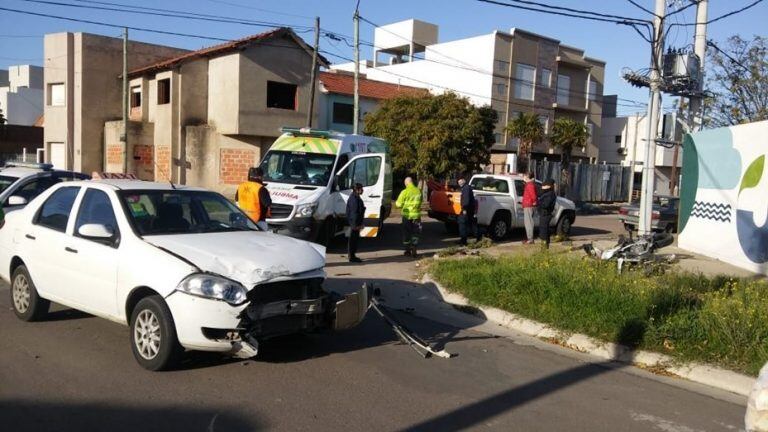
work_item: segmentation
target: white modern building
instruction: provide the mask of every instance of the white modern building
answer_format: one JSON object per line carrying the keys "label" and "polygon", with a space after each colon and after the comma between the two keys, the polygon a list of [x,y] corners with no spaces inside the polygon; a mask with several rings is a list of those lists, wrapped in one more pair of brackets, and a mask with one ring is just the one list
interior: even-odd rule
{"label": "white modern building", "polygon": [[[643,163],[648,144],[646,139],[648,124],[647,115],[643,112],[628,116],[603,118],[601,133],[599,137],[599,159],[600,163],[614,164],[634,167],[634,176],[633,187],[635,194],[639,193],[641,183]],[[655,167],[656,165],[655,188],[656,193],[662,195],[677,195],[676,187],[680,184],[679,180],[682,164],[682,147],[672,145],[672,141],[679,142],[682,136],[682,131],[675,114],[665,114],[659,125],[658,136],[668,139],[670,148],[660,145],[656,145]],[[673,181],[676,176],[678,181]]]}
{"label": "white modern building", "polygon": [[[564,45],[558,40],[516,28],[443,43],[438,41],[439,29],[437,25],[413,19],[375,28],[372,61],[361,61],[360,69],[369,79],[428,89],[434,93],[452,91],[467,98],[477,106],[490,105],[499,115],[496,131],[496,144],[492,149],[491,169],[496,172],[508,170],[508,155],[517,151],[517,142],[505,132],[505,126],[521,112],[532,112],[538,115],[547,133],[556,118],[567,117],[585,123],[592,132],[592,137],[599,137],[602,119],[602,97],[605,62],[586,56],[583,50]],[[573,159],[596,162],[598,156],[597,138],[593,138],[584,149],[573,150]],[[545,142],[533,149],[532,156],[537,159],[545,158],[557,159],[560,155]],[[332,66],[336,69],[353,70],[354,62]]]}
{"label": "white modern building", "polygon": [[43,68],[38,66],[26,65],[11,66],[8,70],[0,70],[0,107],[7,124],[13,125],[32,126],[43,113],[44,94],[43,89]]}

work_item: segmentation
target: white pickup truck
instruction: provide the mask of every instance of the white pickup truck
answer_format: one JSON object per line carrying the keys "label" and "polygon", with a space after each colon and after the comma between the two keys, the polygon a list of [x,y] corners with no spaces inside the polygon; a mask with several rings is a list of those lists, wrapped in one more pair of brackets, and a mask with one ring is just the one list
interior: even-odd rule
{"label": "white pickup truck", "polygon": [[[478,225],[487,228],[489,235],[495,240],[505,239],[512,229],[524,227],[522,203],[522,197],[525,183],[522,175],[512,174],[493,175],[489,174],[479,174],[471,177],[470,184],[474,191],[477,203],[477,217]],[[444,222],[450,231],[455,226],[460,206],[460,191],[433,191],[430,197],[430,216]],[[556,233],[564,235],[568,235],[576,216],[575,205],[572,201],[562,197],[557,197],[555,210],[551,225],[556,227]],[[538,225],[538,214],[535,214],[534,222]]]}

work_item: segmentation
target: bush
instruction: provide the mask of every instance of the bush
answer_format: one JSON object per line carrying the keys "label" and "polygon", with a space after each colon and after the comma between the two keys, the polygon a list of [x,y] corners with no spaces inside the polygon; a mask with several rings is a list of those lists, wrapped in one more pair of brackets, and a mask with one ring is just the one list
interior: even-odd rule
{"label": "bush", "polygon": [[597,338],[638,348],[660,351],[681,359],[709,362],[754,375],[768,359],[768,284],[764,281],[741,281],[723,277],[710,278],[686,273],[672,273],[648,278],[632,271],[617,275],[615,264],[598,262],[567,255],[558,255],[542,252],[535,255],[438,261],[432,269],[435,277],[449,289],[460,292],[475,303],[496,307],[549,324],[564,331],[584,333]]}

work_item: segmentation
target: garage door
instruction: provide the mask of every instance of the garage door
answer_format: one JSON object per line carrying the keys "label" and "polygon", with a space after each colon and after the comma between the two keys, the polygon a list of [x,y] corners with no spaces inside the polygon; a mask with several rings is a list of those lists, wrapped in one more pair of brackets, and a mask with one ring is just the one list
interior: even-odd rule
{"label": "garage door", "polygon": [[49,143],[50,158],[49,159],[51,164],[53,164],[54,168],[61,169],[66,169],[65,148],[64,143]]}

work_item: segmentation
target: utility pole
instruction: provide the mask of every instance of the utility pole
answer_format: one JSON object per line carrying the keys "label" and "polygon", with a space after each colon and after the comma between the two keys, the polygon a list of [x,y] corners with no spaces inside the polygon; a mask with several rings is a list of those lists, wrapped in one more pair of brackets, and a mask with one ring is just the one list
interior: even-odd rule
{"label": "utility pole", "polygon": [[320,17],[315,17],[315,30],[314,49],[312,61],[310,94],[309,105],[306,124],[308,128],[312,127],[313,114],[317,79],[316,73],[318,60],[320,25]]}
{"label": "utility pole", "polygon": [[652,49],[650,84],[650,98],[648,108],[648,126],[646,134],[646,145],[644,158],[639,217],[639,236],[649,236],[652,232],[652,210],[655,181],[655,167],[656,141],[658,130],[659,115],[661,106],[661,91],[660,87],[662,80],[660,68],[662,60],[664,44],[663,38],[664,30],[664,19],[666,12],[666,0],[656,0],[654,23],[654,35]]}
{"label": "utility pole", "polygon": [[353,108],[353,134],[359,134],[359,116],[360,112],[359,99],[359,34],[359,0],[358,0],[353,18],[354,32],[354,85]]}
{"label": "utility pole", "polygon": [[123,173],[128,173],[128,118],[129,106],[128,83],[127,51],[128,47],[128,28],[125,26],[123,34],[123,69],[122,76],[123,80],[122,84],[123,132],[122,136],[123,146]]}
{"label": "utility pole", "polygon": [[703,123],[703,91],[704,87],[703,82],[705,70],[704,68],[706,56],[707,41],[706,37],[708,14],[708,0],[699,0],[697,4],[697,9],[694,42],[694,52],[699,58],[699,76],[698,95],[690,97],[690,107],[689,114],[690,120],[689,129],[694,132],[701,130]]}
{"label": "utility pole", "polygon": [[[646,114],[638,112],[634,116],[633,142],[631,151],[630,156],[630,161],[631,173],[629,183],[628,204],[632,204],[632,202],[634,191],[634,179],[635,175],[636,155],[637,144],[639,132],[639,125],[640,121],[646,117]],[[627,131],[629,128],[629,122],[628,120]]]}

